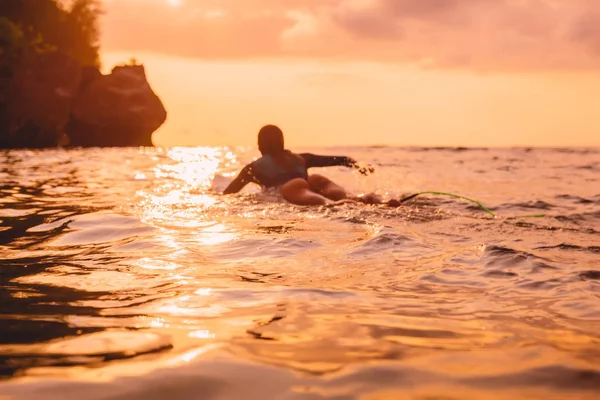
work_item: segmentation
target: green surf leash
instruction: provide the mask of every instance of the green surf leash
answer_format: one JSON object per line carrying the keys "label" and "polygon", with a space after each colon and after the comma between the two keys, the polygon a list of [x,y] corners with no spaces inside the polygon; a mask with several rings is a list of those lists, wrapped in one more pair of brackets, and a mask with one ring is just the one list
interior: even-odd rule
{"label": "green surf leash", "polygon": [[457,198],[471,202],[477,205],[484,211],[490,215],[495,218],[497,215],[479,201],[463,196],[451,193],[440,192],[434,191],[426,191],[411,195],[400,200],[399,201],[401,204],[413,199],[418,196],[427,194],[440,195],[452,197]]}
{"label": "green surf leash", "polygon": [[[399,200],[399,203],[402,204],[415,198],[419,196],[427,194],[447,196],[464,200],[468,201],[477,205],[481,209],[488,214],[495,218],[498,216],[496,214],[480,202],[476,200],[463,196],[451,193],[442,192],[434,191],[426,191],[424,192],[416,193]],[[547,216],[544,214],[538,214],[534,215],[518,216],[511,218],[544,218]]]}

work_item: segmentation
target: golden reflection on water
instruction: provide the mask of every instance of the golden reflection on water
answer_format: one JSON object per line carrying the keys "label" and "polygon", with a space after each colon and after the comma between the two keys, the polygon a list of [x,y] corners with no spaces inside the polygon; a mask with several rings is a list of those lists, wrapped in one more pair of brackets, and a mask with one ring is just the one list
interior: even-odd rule
{"label": "golden reflection on water", "polygon": [[[141,219],[152,225],[157,225],[164,221],[169,221],[179,226],[192,228],[201,226],[205,221],[210,220],[210,213],[209,209],[219,203],[221,197],[211,190],[214,176],[221,172],[220,166],[224,163],[228,165],[236,161],[235,157],[230,151],[223,155],[223,150],[218,148],[199,147],[197,148],[173,148],[166,151],[167,162],[158,163],[154,168],[155,181],[152,185],[137,192],[140,206],[137,210]],[[215,232],[215,236],[219,236],[220,232]]]}
{"label": "golden reflection on water", "polygon": [[182,354],[177,355],[167,360],[166,365],[172,367],[180,365],[189,363],[199,358],[203,355],[209,352],[214,351],[222,347],[223,344],[215,343],[199,347],[197,347]]}
{"label": "golden reflection on water", "polygon": [[223,160],[223,154],[221,149],[205,147],[200,147],[196,148],[174,148],[169,150],[167,154],[176,164],[167,165],[163,164],[157,166],[157,179],[165,175],[184,182],[185,186],[193,188],[209,188],[211,184],[211,180],[217,171],[219,166]]}
{"label": "golden reflection on water", "polygon": [[181,268],[179,264],[151,258],[143,258],[132,261],[132,264],[139,267],[151,270],[168,270],[172,271]]}
{"label": "golden reflection on water", "polygon": [[228,242],[234,239],[239,236],[232,227],[221,224],[217,224],[213,226],[208,228],[202,229],[199,235],[198,241],[202,244],[207,246],[220,244]]}
{"label": "golden reflection on water", "polygon": [[187,335],[193,338],[204,339],[213,339],[215,338],[215,334],[210,332],[209,330],[200,330],[196,331],[192,331]]}
{"label": "golden reflection on water", "polygon": [[[156,181],[153,185],[137,192],[140,201],[136,205],[135,210],[141,220],[150,225],[160,229],[159,244],[171,249],[169,257],[180,261],[187,251],[178,239],[182,228],[191,229],[190,234],[194,235],[196,245],[208,246],[222,244],[235,239],[239,235],[232,226],[228,226],[215,220],[210,209],[223,199],[211,190],[214,176],[221,172],[220,166],[223,162],[227,166],[236,162],[236,156],[230,151],[225,152],[220,148],[200,147],[196,148],[173,148],[166,151],[167,162],[158,163],[154,169]],[[144,258],[135,262],[146,269],[177,269],[177,263],[168,263],[150,258]]]}
{"label": "golden reflection on water", "polygon": [[[563,228],[579,228],[572,223],[563,223],[555,230],[550,219],[536,220],[537,226],[519,227],[507,219],[492,222],[461,203],[428,200],[396,210],[373,207],[302,209],[248,195],[225,197],[213,192],[213,178],[232,176],[240,167],[235,150],[208,148],[144,149],[127,155],[132,162],[101,177],[116,176],[114,184],[104,184],[87,171],[81,179],[94,203],[86,210],[65,211],[67,200],[79,191],[51,187],[50,194],[23,211],[17,203],[36,196],[13,196],[6,203],[14,207],[1,212],[2,218],[38,218],[22,234],[31,236],[33,245],[25,246],[21,238],[10,244],[14,265],[29,264],[22,275],[12,277],[4,301],[23,301],[21,320],[61,324],[61,337],[81,336],[83,349],[90,331],[129,332],[123,344],[137,343],[136,332],[157,334],[138,341],[173,343],[173,350],[105,364],[116,376],[141,374],[166,365],[175,367],[195,362],[192,369],[211,368],[203,359],[208,351],[225,348],[234,365],[254,371],[288,373],[307,379],[307,386],[338,385],[335,389],[323,387],[323,395],[350,393],[361,385],[375,398],[404,398],[407,392],[392,390],[401,379],[420,386],[417,392],[437,397],[448,379],[499,377],[506,380],[494,384],[508,394],[511,372],[523,373],[528,386],[551,385],[562,370],[552,370],[540,379],[536,369],[566,366],[581,373],[571,378],[576,383],[589,384],[585,374],[599,360],[597,330],[595,236],[582,229],[574,234]],[[455,179],[455,154],[438,158],[443,167],[431,166],[435,178],[411,177],[412,181],[434,185]],[[567,213],[578,207],[585,223],[594,219],[595,199],[579,204],[553,193],[546,195]],[[382,167],[388,189],[413,171],[407,167]],[[237,369],[225,367],[218,373],[225,383],[238,386]],[[578,248],[542,250],[547,245],[577,242]],[[49,329],[33,325],[23,330],[28,334]],[[332,173],[352,184],[349,176],[332,168]],[[415,158],[411,155],[393,165],[409,165]],[[44,338],[34,349],[43,357]],[[42,203],[55,204],[56,210],[46,210]],[[472,387],[464,398],[476,398]],[[476,167],[491,157],[485,153]],[[75,196],[71,203],[89,201]],[[457,191],[475,190],[469,184]],[[499,208],[509,200],[498,198]],[[98,342],[108,336],[90,336]],[[538,167],[532,179],[540,179]],[[383,153],[382,163],[392,157]],[[34,271],[37,258],[42,267]],[[458,394],[457,385],[448,384]]]}

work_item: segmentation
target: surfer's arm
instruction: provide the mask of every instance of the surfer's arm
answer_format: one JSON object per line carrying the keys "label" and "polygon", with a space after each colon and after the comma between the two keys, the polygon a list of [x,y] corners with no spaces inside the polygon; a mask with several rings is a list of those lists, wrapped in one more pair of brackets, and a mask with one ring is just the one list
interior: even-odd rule
{"label": "surfer's arm", "polygon": [[251,165],[246,165],[242,170],[232,182],[228,186],[224,191],[223,194],[232,194],[237,193],[245,187],[249,183],[256,182],[252,173],[252,169]]}
{"label": "surfer's arm", "polygon": [[327,156],[317,155],[309,153],[304,153],[299,155],[305,160],[306,168],[317,167],[342,166],[351,167],[358,169],[360,173],[366,175],[375,171],[371,166],[364,167],[357,164],[357,161],[352,158],[345,156]]}
{"label": "surfer's arm", "polygon": [[304,153],[299,155],[304,159],[306,164],[306,168],[317,167],[342,166],[350,167],[356,164],[355,160],[349,157],[343,156],[327,156],[317,155],[309,153]]}

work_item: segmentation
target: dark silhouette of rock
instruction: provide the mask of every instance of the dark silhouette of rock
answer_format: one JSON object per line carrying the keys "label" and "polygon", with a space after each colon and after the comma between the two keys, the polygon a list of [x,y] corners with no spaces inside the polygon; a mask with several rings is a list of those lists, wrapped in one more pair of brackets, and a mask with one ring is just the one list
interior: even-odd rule
{"label": "dark silhouette of rock", "polygon": [[145,70],[142,65],[116,66],[109,75],[101,75],[99,71],[88,68],[84,69],[81,89],[73,104],[70,121],[67,126],[66,130],[69,137],[71,146],[152,146],[151,135],[166,121],[167,113],[161,101],[151,88],[146,78]]}
{"label": "dark silhouette of rock", "polygon": [[81,85],[80,90],[84,89],[89,83],[101,77],[103,75],[102,74],[98,68],[93,66],[85,66],[82,68],[82,72]]}
{"label": "dark silhouette of rock", "polygon": [[104,75],[95,67],[84,67],[61,52],[56,51],[45,53],[24,53],[14,65],[0,67],[0,148],[33,148],[54,147],[66,144],[73,146],[152,146],[151,135],[166,121],[166,111],[161,101],[152,90],[146,78],[144,66],[138,65],[116,66],[109,75]]}
{"label": "dark silhouette of rock", "polygon": [[3,70],[0,79],[0,148],[36,148],[58,146],[64,139],[64,132],[70,116],[73,100],[79,90],[81,79],[81,65],[59,51],[41,54],[33,53],[24,55],[13,67]]}

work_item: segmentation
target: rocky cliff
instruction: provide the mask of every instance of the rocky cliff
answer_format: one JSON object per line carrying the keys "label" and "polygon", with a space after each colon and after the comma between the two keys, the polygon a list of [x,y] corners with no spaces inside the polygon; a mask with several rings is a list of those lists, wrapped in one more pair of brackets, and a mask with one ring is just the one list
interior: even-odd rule
{"label": "rocky cliff", "polygon": [[63,141],[64,128],[69,121],[73,100],[79,89],[81,81],[81,69],[80,65],[61,53],[55,53],[30,55],[24,57],[10,69],[3,72],[0,94],[0,147],[6,148],[25,147],[34,148],[56,146]]}
{"label": "rocky cliff", "polygon": [[142,65],[131,65],[115,67],[109,75],[103,75],[94,67],[83,67],[59,51],[45,54],[34,54],[23,58],[9,70],[0,71],[0,148],[29,148],[52,147],[61,145],[82,146],[152,146],[151,137],[153,132],[165,122],[167,114],[161,101],[151,88],[146,78],[145,70]]}
{"label": "rocky cliff", "polygon": [[101,75],[97,73],[89,73],[73,103],[70,120],[66,127],[66,131],[72,146],[152,146],[151,137],[153,132],[165,122],[167,114],[162,102],[152,90],[146,78],[145,68],[141,65],[115,67],[109,75]]}

